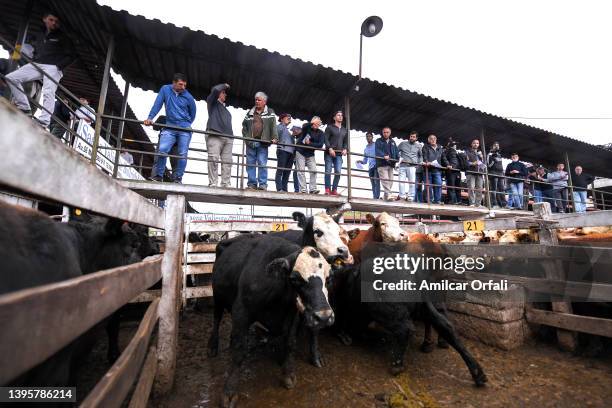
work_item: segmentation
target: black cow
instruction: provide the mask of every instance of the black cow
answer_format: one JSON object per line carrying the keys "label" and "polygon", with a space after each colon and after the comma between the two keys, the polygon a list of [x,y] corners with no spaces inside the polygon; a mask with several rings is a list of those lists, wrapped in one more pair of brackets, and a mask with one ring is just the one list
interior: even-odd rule
{"label": "black cow", "polygon": [[[107,220],[98,219],[88,222],[76,222],[62,223],[54,221],[46,215],[37,211],[0,202],[0,279],[0,294],[61,281],[97,271],[140,261],[139,251],[143,250],[141,243],[149,239],[134,232],[125,222],[113,219]],[[73,384],[78,351],[83,349],[84,340],[89,335],[85,334],[52,357],[16,380],[14,384],[18,385],[45,386],[56,386]],[[110,344],[109,351],[114,350],[118,353],[118,346]]]}
{"label": "black cow", "polygon": [[[237,404],[239,372],[247,353],[247,342],[248,328],[257,321],[264,326],[272,336],[283,336],[284,352],[282,369],[284,386],[291,389],[295,384],[294,354],[296,339],[296,333],[300,311],[308,328],[324,327],[333,324],[334,314],[328,302],[325,282],[329,276],[330,266],[316,249],[309,247],[304,248],[278,237],[257,235],[247,235],[232,239],[231,243],[220,244],[217,248],[217,257],[213,271],[212,283],[215,306],[215,325],[209,341],[209,354],[216,355],[218,348],[218,322],[224,310],[230,311],[232,316],[231,346],[232,352],[232,363],[225,387],[223,406],[233,406]],[[250,261],[236,266],[235,261],[243,252]]]}
{"label": "black cow", "polygon": [[[338,322],[342,327],[357,335],[373,327],[380,328],[391,337],[392,343],[391,349],[392,359],[391,373],[397,375],[404,370],[404,356],[409,340],[409,336],[415,330],[413,321],[418,319],[432,325],[443,339],[459,353],[466,364],[476,385],[481,386],[487,382],[487,377],[479,364],[463,345],[450,321],[441,313],[437,310],[430,295],[424,291],[420,293],[421,302],[361,302],[362,285],[368,285],[368,282],[362,282],[362,265],[349,266],[350,272],[345,275],[346,279],[338,289],[337,300],[341,305],[335,310],[338,314]],[[364,248],[362,258],[366,262],[374,256],[380,257],[406,251],[406,247],[401,244],[369,243]],[[415,282],[417,289],[424,280],[431,281],[430,272],[417,271],[414,275],[404,273],[402,277]],[[432,250],[423,249],[425,253],[436,251]],[[427,245],[421,244],[421,249]]]}

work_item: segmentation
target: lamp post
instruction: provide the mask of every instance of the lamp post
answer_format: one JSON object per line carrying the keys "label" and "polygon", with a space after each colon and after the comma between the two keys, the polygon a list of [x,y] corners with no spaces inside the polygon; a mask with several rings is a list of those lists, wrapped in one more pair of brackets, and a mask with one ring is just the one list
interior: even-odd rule
{"label": "lamp post", "polygon": [[[377,16],[370,16],[364,20],[361,26],[360,36],[359,57],[359,72],[358,79],[351,91],[359,92],[359,83],[362,78],[362,59],[363,37],[373,37],[380,33],[383,26],[383,22],[381,18]],[[351,172],[351,154],[350,131],[350,95],[345,96],[345,109],[347,133],[347,179],[348,199],[352,199]]]}

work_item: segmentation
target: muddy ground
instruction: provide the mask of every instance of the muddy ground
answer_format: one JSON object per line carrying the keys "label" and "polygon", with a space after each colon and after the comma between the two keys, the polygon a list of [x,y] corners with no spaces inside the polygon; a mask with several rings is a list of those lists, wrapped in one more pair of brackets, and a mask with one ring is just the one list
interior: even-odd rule
{"label": "muddy ground", "polygon": [[[351,347],[344,346],[331,332],[321,335],[321,349],[326,361],[326,367],[318,369],[307,363],[305,343],[301,342],[297,358],[297,386],[289,391],[280,386],[280,368],[275,359],[273,343],[264,344],[255,341],[252,356],[245,365],[241,383],[240,406],[245,407],[480,407],[612,407],[612,349],[596,357],[577,356],[558,350],[554,344],[536,341],[511,351],[502,351],[465,338],[465,344],[483,367],[490,381],[485,388],[476,388],[463,361],[454,350],[436,349],[429,355],[417,351],[424,332],[420,326],[406,355],[407,372],[397,377],[392,377],[388,372],[389,361],[388,346],[381,338],[357,339]],[[164,397],[152,396],[149,406],[163,408],[196,407],[217,407],[222,393],[224,379],[229,360],[229,342],[230,320],[227,314],[222,324],[220,354],[214,359],[206,358],[206,345],[212,318],[211,310],[201,312],[187,311],[181,320],[176,382],[173,393]],[[88,386],[109,367],[94,361],[103,361],[106,350],[105,342],[101,342],[90,359],[89,366],[94,365],[95,369],[87,368],[79,393],[82,399]],[[123,323],[120,345],[124,348],[135,328],[135,323]]]}

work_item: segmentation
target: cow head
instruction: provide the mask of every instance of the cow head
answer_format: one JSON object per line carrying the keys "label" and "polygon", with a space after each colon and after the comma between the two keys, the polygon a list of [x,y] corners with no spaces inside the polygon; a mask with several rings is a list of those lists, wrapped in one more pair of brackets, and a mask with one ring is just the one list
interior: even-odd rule
{"label": "cow head", "polygon": [[311,217],[306,217],[302,212],[294,212],[292,215],[294,220],[298,221],[298,226],[304,230],[302,245],[312,246],[317,248],[330,264],[335,265],[338,260],[352,265],[353,259],[350,253],[346,242],[343,242],[343,236],[346,240],[346,235],[333,217],[323,212],[317,214]]}
{"label": "cow head", "polygon": [[385,212],[381,212],[376,218],[371,214],[367,213],[366,217],[367,221],[375,227],[375,236],[379,235],[382,242],[397,242],[405,240],[407,236],[406,232],[401,228],[398,220]]}
{"label": "cow head", "polygon": [[266,268],[269,273],[281,278],[288,278],[291,285],[297,293],[297,304],[298,308],[305,318],[306,325],[311,328],[320,328],[332,325],[334,321],[334,314],[329,302],[326,282],[330,275],[330,265],[314,247],[306,246],[299,251],[285,258],[278,258],[272,261]]}

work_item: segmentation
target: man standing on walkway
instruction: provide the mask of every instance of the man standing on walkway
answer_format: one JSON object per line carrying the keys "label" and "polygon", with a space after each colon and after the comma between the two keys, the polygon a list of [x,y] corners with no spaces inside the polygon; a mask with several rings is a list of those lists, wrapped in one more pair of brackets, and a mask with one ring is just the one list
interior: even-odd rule
{"label": "man standing on walkway", "polygon": [[[221,187],[230,187],[231,179],[232,158],[233,138],[209,134],[206,134],[206,142],[208,153],[208,170],[209,186],[217,186],[219,162],[221,164]],[[207,99],[208,118],[206,130],[227,135],[233,136],[232,121],[231,114],[226,106],[227,92],[231,86],[226,83],[214,85]]]}
{"label": "man standing on walkway", "polygon": [[[187,80],[184,74],[176,73],[173,77],[173,83],[162,86],[151,110],[144,124],[150,126],[163,105],[166,113],[166,125],[189,129],[195,119],[196,113],[196,106],[194,98],[186,89]],[[177,130],[165,128],[160,132],[159,145],[159,156],[151,179],[155,181],[162,181],[166,166],[166,156],[175,144],[177,145],[177,153],[181,157],[177,162],[177,169],[173,169],[172,182],[181,183],[187,163],[187,156],[192,133],[188,130]]]}
{"label": "man standing on walkway", "polygon": [[503,171],[502,155],[501,155],[499,142],[494,142],[487,157],[487,162],[489,177],[489,184],[492,209],[501,208],[506,207],[505,190],[505,180],[503,177],[504,169]]}
{"label": "man standing on walkway", "polygon": [[428,137],[428,144],[423,147],[422,156],[423,154],[423,160],[426,167],[422,170],[427,172],[427,176],[425,182],[428,183],[429,197],[429,201],[433,204],[441,204],[441,190],[442,184],[441,169],[447,167],[448,163],[444,154],[444,150],[441,145],[437,145],[437,136],[431,133]]}
{"label": "man standing on walkway", "polygon": [[[325,150],[324,154],[325,172],[324,180],[325,186],[325,195],[338,195],[337,189],[339,184],[342,165],[342,156],[347,155],[348,132],[346,128],[342,126],[343,116],[343,111],[337,111],[334,116],[334,123],[327,126],[324,134],[325,140]],[[332,165],[334,173],[333,185],[331,181]]]}
{"label": "man standing on walkway", "polygon": [[289,128],[292,118],[290,114],[284,113],[279,115],[279,123],[277,127],[278,143],[276,155],[277,155],[277,166],[275,178],[276,191],[281,191],[288,192],[288,185],[289,177],[294,161],[295,147],[291,145],[295,144],[294,138]]}
{"label": "man standing on walkway", "polygon": [[[27,115],[31,114],[31,108],[27,97],[24,92],[23,84],[31,81],[42,80],[43,84],[42,92],[43,102],[43,108],[37,120],[44,127],[49,127],[51,116],[54,110],[56,85],[63,76],[63,70],[75,60],[76,56],[71,40],[60,30],[60,19],[51,12],[45,12],[43,16],[44,32],[39,40],[34,43],[35,54],[33,60],[38,66],[29,63],[12,72],[6,76],[6,81],[10,88],[14,104]],[[40,69],[47,75],[41,74]]]}
{"label": "man standing on walkway", "polygon": [[568,199],[567,189],[568,183],[568,173],[564,169],[564,163],[558,163],[555,171],[548,174],[547,177],[547,182],[552,183],[552,196],[554,204],[553,212],[558,213],[565,213]]}
{"label": "man standing on walkway", "polygon": [[[422,161],[422,149],[423,145],[417,141],[418,135],[417,131],[411,131],[409,135],[408,141],[404,140],[398,146],[400,158],[399,163],[399,195],[398,199],[405,199],[410,202],[414,201],[415,192],[416,168]],[[406,190],[408,191],[406,196]]]}
{"label": "man standing on walkway", "polygon": [[573,195],[575,207],[575,212],[580,213],[586,213],[586,207],[587,191],[588,187],[594,180],[593,176],[587,174],[583,172],[582,166],[576,166],[573,174],[572,175]]}
{"label": "man standing on walkway", "polygon": [[511,190],[512,200],[508,205],[509,209],[515,208],[518,209],[523,209],[523,195],[524,179],[529,175],[526,167],[523,163],[519,161],[519,157],[517,153],[512,153],[511,158],[512,161],[506,167],[505,175],[509,177],[508,184]]}
{"label": "man standing on walkway", "polygon": [[246,159],[248,180],[247,184],[247,188],[252,189],[267,190],[267,169],[268,149],[271,143],[276,143],[278,138],[276,124],[275,114],[273,110],[267,106],[268,97],[265,93],[260,91],[255,94],[255,106],[248,111],[242,123],[242,134],[244,138],[252,139],[245,141],[246,147]]}
{"label": "man standing on walkway", "polygon": [[376,165],[376,159],[375,144],[373,140],[373,134],[370,132],[366,133],[366,138],[367,144],[364,150],[364,157],[362,160],[358,160],[357,163],[363,165],[367,165],[368,173],[371,182],[373,198],[378,200],[380,197],[380,181],[377,170]]}
{"label": "man standing on walkway", "polygon": [[482,206],[482,201],[484,182],[484,178],[482,174],[480,174],[484,169],[484,162],[482,153],[479,149],[479,145],[480,143],[478,139],[473,139],[470,144],[470,148],[466,150],[467,164],[466,179],[468,190],[469,205],[473,207],[475,206],[479,207]]}
{"label": "man standing on walkway", "polygon": [[388,126],[382,129],[382,137],[375,142],[375,150],[377,170],[384,192],[384,200],[388,201],[392,192],[393,182],[393,170],[399,159],[399,151],[395,143],[391,138],[391,130]]}

